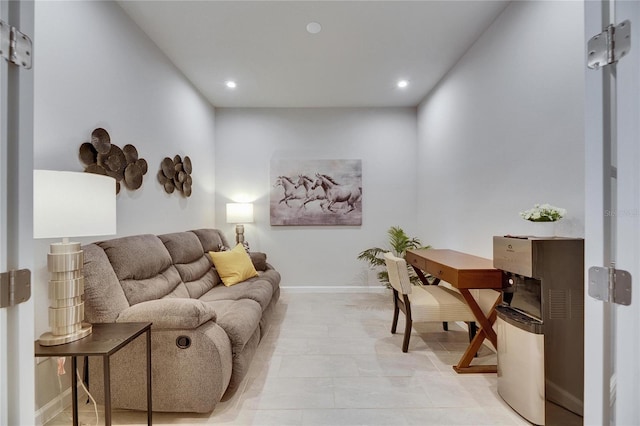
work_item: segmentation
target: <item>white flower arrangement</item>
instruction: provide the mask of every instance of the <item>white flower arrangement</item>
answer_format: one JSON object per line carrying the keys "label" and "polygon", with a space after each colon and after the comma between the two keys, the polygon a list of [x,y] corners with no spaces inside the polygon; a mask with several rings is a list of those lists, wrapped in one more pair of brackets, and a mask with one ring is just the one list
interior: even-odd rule
{"label": "white flower arrangement", "polygon": [[519,213],[523,219],[535,222],[553,222],[558,221],[563,218],[566,214],[566,210],[562,208],[556,207],[549,204],[535,204],[533,208]]}

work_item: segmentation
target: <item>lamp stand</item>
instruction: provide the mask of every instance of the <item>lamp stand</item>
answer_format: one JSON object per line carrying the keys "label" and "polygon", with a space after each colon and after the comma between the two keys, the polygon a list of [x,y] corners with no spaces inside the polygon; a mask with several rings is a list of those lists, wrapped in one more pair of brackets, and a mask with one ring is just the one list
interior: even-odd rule
{"label": "lamp stand", "polygon": [[72,342],[88,336],[92,331],[92,325],[83,322],[84,318],[84,303],[82,299],[84,292],[84,285],[83,268],[84,258],[80,243],[63,240],[63,243],[51,243],[48,258],[49,284],[49,324],[51,331],[42,334],[39,339],[39,343],[43,346],[53,346]]}
{"label": "lamp stand", "polygon": [[240,224],[236,224],[236,243],[238,244],[242,244],[245,249],[249,251],[249,246],[248,242],[245,241],[244,234],[244,225]]}
{"label": "lamp stand", "polygon": [[236,243],[240,243],[244,244],[245,239],[244,238],[244,225],[240,224],[236,224],[235,231],[236,229]]}

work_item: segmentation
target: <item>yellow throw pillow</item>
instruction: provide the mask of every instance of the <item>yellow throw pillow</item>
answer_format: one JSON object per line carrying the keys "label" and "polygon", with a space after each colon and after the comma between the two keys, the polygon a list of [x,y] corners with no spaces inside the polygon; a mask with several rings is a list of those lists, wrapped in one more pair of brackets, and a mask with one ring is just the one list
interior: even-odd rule
{"label": "yellow throw pillow", "polygon": [[232,250],[216,252],[210,251],[209,254],[222,281],[225,286],[230,286],[246,280],[253,277],[259,276],[249,256],[242,245],[238,244]]}

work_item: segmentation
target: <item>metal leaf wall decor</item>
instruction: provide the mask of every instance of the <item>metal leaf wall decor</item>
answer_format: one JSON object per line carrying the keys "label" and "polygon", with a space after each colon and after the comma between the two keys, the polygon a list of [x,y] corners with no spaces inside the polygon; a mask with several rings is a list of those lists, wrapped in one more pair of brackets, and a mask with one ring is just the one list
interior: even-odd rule
{"label": "metal leaf wall decor", "polygon": [[192,171],[192,164],[190,158],[186,155],[183,160],[180,155],[176,155],[172,160],[170,157],[165,157],[160,164],[160,169],[157,174],[158,180],[168,194],[172,193],[177,189],[183,196],[188,197],[192,194],[192,179],[191,175]]}
{"label": "metal leaf wall decor", "polygon": [[79,156],[82,162],[86,165],[85,172],[111,176],[116,180],[116,193],[120,192],[122,180],[127,188],[131,190],[135,190],[141,187],[143,180],[143,175],[147,173],[148,169],[147,161],[143,158],[139,158],[137,150],[133,145],[127,144],[121,149],[116,145],[112,143],[108,132],[102,128],[95,128],[91,134],[91,142],[86,142],[80,145]]}

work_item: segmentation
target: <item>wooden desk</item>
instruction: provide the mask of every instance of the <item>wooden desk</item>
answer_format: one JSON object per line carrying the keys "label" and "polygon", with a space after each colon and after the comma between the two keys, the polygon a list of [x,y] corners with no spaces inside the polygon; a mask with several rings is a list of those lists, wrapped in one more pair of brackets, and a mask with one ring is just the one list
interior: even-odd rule
{"label": "wooden desk", "polygon": [[74,426],[78,425],[77,365],[77,356],[103,356],[103,362],[105,411],[105,426],[111,426],[110,370],[110,356],[144,333],[146,334],[147,384],[147,418],[148,426],[152,426],[152,398],[151,375],[152,371],[151,356],[151,323],[106,323],[102,324],[93,324],[92,333],[82,339],[61,345],[51,346],[41,346],[36,340],[35,345],[35,357],[59,357],[70,356],[72,361],[71,373],[72,383],[72,420]]}
{"label": "wooden desk", "polygon": [[480,329],[470,344],[457,365],[452,368],[459,373],[478,373],[497,372],[497,365],[483,365],[471,366],[470,364],[485,338],[489,340],[497,350],[497,337],[492,327],[497,315],[495,309],[502,299],[500,294],[487,316],[482,310],[475,299],[470,293],[469,289],[493,289],[499,291],[502,287],[502,271],[493,268],[492,260],[479,257],[447,249],[411,249],[406,252],[405,259],[412,266],[424,284],[428,285],[425,272],[436,278],[436,284],[442,280],[447,282],[457,289],[462,295],[475,317]]}

